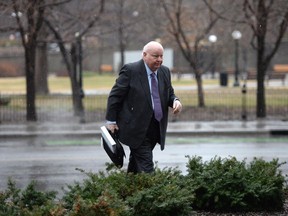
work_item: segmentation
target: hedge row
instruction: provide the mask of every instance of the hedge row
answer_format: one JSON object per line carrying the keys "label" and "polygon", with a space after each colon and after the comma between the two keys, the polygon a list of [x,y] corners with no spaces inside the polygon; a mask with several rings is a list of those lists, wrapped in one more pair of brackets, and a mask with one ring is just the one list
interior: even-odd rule
{"label": "hedge row", "polygon": [[31,182],[24,190],[17,189],[13,181],[9,179],[7,190],[0,193],[0,215],[45,216],[83,215],[112,216],[154,216],[159,215],[163,216],[192,215],[193,211],[226,212],[269,211],[282,211],[285,199],[286,181],[279,168],[282,164],[276,159],[269,162],[256,158],[248,164],[246,160],[238,161],[233,157],[224,159],[216,157],[204,163],[201,157],[188,157],[187,169],[188,174],[184,175],[177,169],[167,168],[161,170],[157,168],[154,174],[127,174],[122,170],[118,170],[108,163],[106,172],[90,173],[80,170],[88,177],[82,182],[77,182],[64,189],[64,195],[60,200],[56,199],[56,192],[42,192],[35,189],[35,182]]}

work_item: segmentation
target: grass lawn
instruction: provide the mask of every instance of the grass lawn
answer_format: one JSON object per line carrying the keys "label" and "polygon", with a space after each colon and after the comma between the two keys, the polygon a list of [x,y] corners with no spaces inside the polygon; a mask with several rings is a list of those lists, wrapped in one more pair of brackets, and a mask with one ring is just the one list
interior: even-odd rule
{"label": "grass lawn", "polygon": [[[92,90],[99,89],[99,90],[111,88],[114,82],[116,77],[112,75],[94,75],[88,74],[83,76],[83,82],[84,90]],[[5,93],[20,93],[24,94],[26,91],[26,82],[24,77],[18,77],[16,78],[0,78],[0,92]],[[49,90],[53,93],[58,92],[64,92],[71,91],[71,86],[70,79],[67,77],[62,77],[50,76],[48,79]]]}
{"label": "grass lawn", "polygon": [[[83,80],[83,84],[84,90],[109,90],[113,85],[117,76],[112,74],[107,74],[97,75],[87,72],[89,73],[84,73]],[[15,78],[0,78],[0,93],[20,93],[24,94],[26,91],[26,84],[25,77],[19,77]],[[50,76],[48,79],[49,90],[53,93],[70,91],[71,89],[70,79],[67,77],[62,77]],[[174,88],[180,91],[176,88],[183,89],[179,87],[194,87],[196,90],[196,84],[195,79],[191,78],[187,78],[178,80],[174,77],[172,80]],[[236,89],[232,87],[220,88],[219,83],[219,79],[207,79],[203,78],[203,86],[218,86],[221,91],[233,91]],[[233,83],[233,80],[228,80],[232,83]],[[185,90],[181,90],[181,91],[185,92]]]}
{"label": "grass lawn", "polygon": [[[83,80],[83,84],[84,90],[110,90],[113,85],[117,77],[112,74],[94,75],[90,73],[84,73]],[[18,77],[16,78],[0,78],[0,92],[5,93],[26,93],[26,84],[25,77]],[[70,78],[66,77],[62,77],[50,76],[48,79],[49,90],[53,93],[56,92],[66,92],[71,90]],[[175,87],[180,86],[196,86],[195,80],[187,79],[178,80],[174,79],[173,84]],[[204,84],[218,84],[218,80],[204,80]]]}
{"label": "grass lawn", "polygon": [[[233,87],[233,76],[229,83],[229,87],[220,87],[219,83],[219,79],[209,79],[203,78],[203,86],[205,94],[204,96],[206,105],[213,106],[227,106],[229,102],[229,106],[241,106],[242,102],[242,98],[241,87]],[[183,104],[187,106],[193,106],[197,105],[198,98],[197,97],[197,89],[195,79],[188,78],[177,80],[175,76],[172,81],[176,94],[180,97]],[[84,92],[104,90],[109,92],[115,81],[117,75],[109,74],[96,75],[94,73],[85,72],[83,78],[83,82]],[[25,77],[20,77],[18,78],[0,78],[0,94],[4,95],[7,94],[25,94],[26,90]],[[272,104],[274,105],[287,106],[288,85],[284,86],[280,84],[278,87],[266,86],[266,99],[267,105]],[[67,93],[71,92],[70,81],[68,77],[62,77],[50,76],[48,80],[49,89],[51,93]],[[246,97],[249,102],[246,106],[255,106],[256,102],[256,93],[255,82],[249,80],[248,85],[249,86]],[[92,103],[98,97],[104,97],[100,95],[95,95],[90,97],[90,99],[86,98],[86,103]],[[55,99],[48,97],[43,97],[50,101]],[[38,96],[39,100],[42,96]],[[104,100],[103,98],[99,100]]]}

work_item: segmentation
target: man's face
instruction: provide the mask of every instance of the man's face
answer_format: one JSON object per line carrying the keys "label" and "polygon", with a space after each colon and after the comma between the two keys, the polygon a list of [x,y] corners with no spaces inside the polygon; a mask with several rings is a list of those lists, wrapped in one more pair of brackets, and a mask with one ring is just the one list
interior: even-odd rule
{"label": "man's face", "polygon": [[157,70],[161,65],[163,61],[163,49],[159,47],[155,47],[155,48],[147,50],[147,51],[143,53],[143,58],[145,62],[148,66],[153,72]]}

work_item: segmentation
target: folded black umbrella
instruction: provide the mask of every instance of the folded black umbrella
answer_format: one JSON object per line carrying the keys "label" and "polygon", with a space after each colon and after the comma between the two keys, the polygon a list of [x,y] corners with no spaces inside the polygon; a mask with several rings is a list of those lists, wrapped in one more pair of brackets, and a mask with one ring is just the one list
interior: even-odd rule
{"label": "folded black umbrella", "polygon": [[107,127],[103,126],[101,128],[101,142],[104,149],[111,160],[118,168],[122,168],[124,160],[124,157],[126,157],[124,149],[118,138],[118,133],[117,131],[113,133],[106,128]]}

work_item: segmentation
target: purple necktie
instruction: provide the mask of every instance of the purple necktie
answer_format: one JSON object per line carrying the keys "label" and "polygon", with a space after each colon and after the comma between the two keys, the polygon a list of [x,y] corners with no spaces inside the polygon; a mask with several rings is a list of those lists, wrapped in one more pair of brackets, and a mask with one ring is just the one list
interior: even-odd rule
{"label": "purple necktie", "polygon": [[155,77],[155,73],[152,73],[151,76],[151,85],[152,95],[154,106],[154,115],[156,120],[160,122],[161,118],[162,120],[163,115],[162,111],[160,98],[158,89],[158,85]]}

